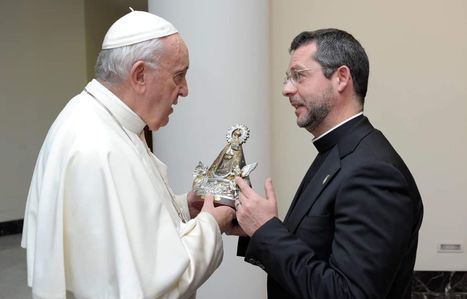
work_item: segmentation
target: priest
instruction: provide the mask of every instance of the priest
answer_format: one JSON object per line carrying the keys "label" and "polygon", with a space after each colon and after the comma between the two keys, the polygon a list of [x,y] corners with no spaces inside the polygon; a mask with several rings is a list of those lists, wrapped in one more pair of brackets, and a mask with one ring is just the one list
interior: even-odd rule
{"label": "priest", "polygon": [[184,97],[188,95],[186,76],[189,65],[188,49],[173,24],[148,12],[132,11],[115,22],[106,33],[97,62],[95,78],[76,96],[69,101],[49,130],[37,160],[28,196],[25,214],[22,244],[27,250],[28,283],[32,288],[34,298],[46,299],[71,298],[194,298],[197,289],[221,263],[223,252],[221,233],[227,230],[234,216],[234,210],[228,207],[215,207],[209,196],[200,212],[190,207],[189,203],[196,200],[192,192],[182,196],[174,195],[167,180],[167,168],[147,147],[143,132],[145,125],[154,131],[167,124],[179,96]]}

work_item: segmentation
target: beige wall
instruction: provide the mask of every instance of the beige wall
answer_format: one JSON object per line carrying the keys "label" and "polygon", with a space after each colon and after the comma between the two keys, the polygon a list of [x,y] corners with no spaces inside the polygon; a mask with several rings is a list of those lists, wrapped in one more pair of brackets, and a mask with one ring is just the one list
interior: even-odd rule
{"label": "beige wall", "polygon": [[107,30],[112,23],[129,11],[129,5],[135,10],[142,10],[147,11],[148,1],[144,0],[134,0],[130,1],[124,0],[81,0],[84,4],[84,24],[85,28],[86,50],[87,77],[90,81],[94,76],[94,69],[97,56],[101,49],[102,40]]}
{"label": "beige wall", "polygon": [[440,242],[460,242],[467,245],[467,172],[467,87],[467,58],[467,2],[462,0],[440,1],[435,0],[395,1],[328,1],[293,1],[271,0],[271,56],[272,74],[271,78],[273,146],[273,173],[280,202],[280,211],[283,216],[302,177],[316,153],[309,134],[295,125],[295,116],[286,98],[281,96],[281,82],[288,63],[288,47],[292,38],[301,31],[327,27],[337,27],[348,31],[361,41],[367,52],[370,60],[370,79],[365,112],[375,126],[382,130],[411,168],[423,197],[425,208],[425,216],[421,232],[417,270],[467,270],[467,253],[451,254],[438,254],[436,245]]}
{"label": "beige wall", "polygon": [[[123,0],[82,0],[76,1],[46,0],[40,1],[28,0],[0,1],[0,99],[0,222],[23,218],[24,209],[31,176],[40,147],[51,124],[59,112],[70,98],[81,91],[86,82],[93,77],[95,61],[104,35],[110,24],[128,11],[128,2]],[[133,0],[130,5],[135,9],[147,10],[147,0]]]}
{"label": "beige wall", "polygon": [[84,9],[81,1],[42,0],[44,1],[24,0],[20,1],[0,1],[0,124],[0,222],[23,218],[25,202],[34,165],[40,146],[51,123],[70,97],[79,91],[86,80],[85,47],[84,38]]}

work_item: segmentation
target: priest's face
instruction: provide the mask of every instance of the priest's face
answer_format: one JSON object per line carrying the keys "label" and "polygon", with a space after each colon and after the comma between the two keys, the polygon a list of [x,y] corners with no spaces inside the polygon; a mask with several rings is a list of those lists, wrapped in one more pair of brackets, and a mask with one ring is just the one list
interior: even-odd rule
{"label": "priest's face", "polygon": [[326,78],[319,63],[314,60],[313,56],[316,51],[316,47],[315,43],[310,43],[296,49],[292,54],[290,60],[289,69],[283,87],[283,95],[289,98],[290,103],[295,109],[297,125],[306,129],[316,136],[319,134],[320,128],[325,126],[326,118],[331,111],[333,104],[333,87],[330,79]]}
{"label": "priest's face", "polygon": [[145,115],[143,118],[151,130],[156,130],[167,124],[169,120],[169,116],[173,111],[173,106],[177,104],[179,95],[183,97],[188,96],[188,87],[186,79],[186,75],[189,65],[189,60],[188,49],[178,33],[170,36],[163,38],[164,45],[163,52],[158,61],[158,66],[148,72],[148,84],[145,101],[146,102]]}

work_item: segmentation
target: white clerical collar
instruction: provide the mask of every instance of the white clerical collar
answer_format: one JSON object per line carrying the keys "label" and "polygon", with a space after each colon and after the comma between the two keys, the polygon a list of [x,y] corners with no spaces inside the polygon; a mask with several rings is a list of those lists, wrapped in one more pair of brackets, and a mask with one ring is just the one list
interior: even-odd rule
{"label": "white clerical collar", "polygon": [[363,114],[363,112],[360,112],[341,122],[332,128],[312,140],[314,142],[320,139],[334,130],[342,125],[355,118]]}
{"label": "white clerical collar", "polygon": [[104,106],[108,108],[122,126],[136,134],[140,135],[146,125],[144,121],[119,98],[97,80],[93,79],[92,81],[88,83],[85,89],[98,99]]}

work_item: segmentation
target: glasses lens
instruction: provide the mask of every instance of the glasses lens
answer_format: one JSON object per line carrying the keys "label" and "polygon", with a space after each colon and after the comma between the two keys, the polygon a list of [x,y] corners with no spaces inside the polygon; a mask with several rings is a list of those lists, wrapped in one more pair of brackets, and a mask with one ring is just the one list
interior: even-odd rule
{"label": "glasses lens", "polygon": [[286,85],[291,78],[290,73],[291,72],[285,72],[285,76],[283,80],[283,84]]}

